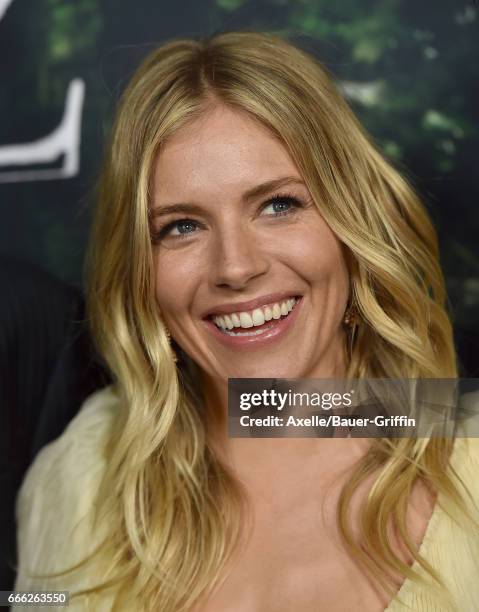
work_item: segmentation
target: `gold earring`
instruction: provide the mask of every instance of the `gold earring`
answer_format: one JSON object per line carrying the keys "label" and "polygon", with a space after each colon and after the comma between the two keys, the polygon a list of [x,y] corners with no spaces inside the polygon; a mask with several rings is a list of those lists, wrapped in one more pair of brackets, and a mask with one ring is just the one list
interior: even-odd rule
{"label": "gold earring", "polygon": [[176,363],[178,362],[178,358],[175,351],[174,350],[171,343],[171,335],[169,329],[164,324],[165,331],[168,341],[169,342],[171,351],[172,351],[173,357],[174,362]]}
{"label": "gold earring", "polygon": [[352,328],[356,325],[357,320],[356,311],[354,307],[352,306],[348,306],[345,312],[345,314],[343,320],[344,324],[349,327]]}

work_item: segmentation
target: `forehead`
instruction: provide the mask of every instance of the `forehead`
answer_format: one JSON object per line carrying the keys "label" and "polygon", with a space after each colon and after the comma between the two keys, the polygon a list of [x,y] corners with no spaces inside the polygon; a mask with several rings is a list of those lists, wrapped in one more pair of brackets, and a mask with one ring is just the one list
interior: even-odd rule
{"label": "forehead", "polygon": [[153,178],[155,199],[177,197],[179,190],[183,193],[195,190],[196,194],[199,190],[211,191],[247,188],[261,180],[270,180],[284,175],[301,176],[283,143],[267,128],[244,111],[224,106],[217,106],[193,122],[181,128],[165,143],[155,161]]}

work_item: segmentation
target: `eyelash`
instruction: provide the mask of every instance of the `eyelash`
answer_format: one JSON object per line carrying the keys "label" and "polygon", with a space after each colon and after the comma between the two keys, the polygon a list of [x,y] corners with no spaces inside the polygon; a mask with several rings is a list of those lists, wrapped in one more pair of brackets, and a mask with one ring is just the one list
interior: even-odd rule
{"label": "eyelash", "polygon": [[[280,211],[267,216],[276,218],[293,214],[297,209],[304,208],[304,204],[296,196],[286,193],[284,194],[277,194],[269,199],[262,205],[261,210],[269,206],[278,202],[292,204],[294,207],[286,211]],[[160,242],[163,238],[167,236],[168,232],[178,224],[188,221],[189,223],[198,224],[198,222],[187,218],[182,218],[169,223],[156,232],[152,233],[152,240],[154,244]],[[186,233],[169,237],[180,240],[186,239],[192,234],[197,232],[186,232]]]}

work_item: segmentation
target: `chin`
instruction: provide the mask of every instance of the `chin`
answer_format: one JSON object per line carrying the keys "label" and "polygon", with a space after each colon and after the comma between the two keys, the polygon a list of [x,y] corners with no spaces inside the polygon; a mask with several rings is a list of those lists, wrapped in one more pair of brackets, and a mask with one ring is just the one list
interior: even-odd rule
{"label": "chin", "polygon": [[250,366],[238,368],[235,371],[228,374],[226,378],[301,378],[302,374],[297,367],[292,366],[269,366],[263,365],[262,367],[257,364],[258,359],[256,359],[254,363]]}

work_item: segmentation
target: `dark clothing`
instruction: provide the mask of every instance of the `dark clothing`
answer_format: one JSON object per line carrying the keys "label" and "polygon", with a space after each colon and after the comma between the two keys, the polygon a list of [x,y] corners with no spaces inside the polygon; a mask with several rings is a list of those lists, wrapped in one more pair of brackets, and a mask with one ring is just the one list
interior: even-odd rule
{"label": "dark clothing", "polygon": [[84,301],[80,292],[30,264],[0,257],[0,285],[1,289],[0,312],[0,484],[2,495],[0,510],[0,590],[13,589],[15,557],[15,498],[25,472],[40,448],[60,435],[88,395],[109,383],[109,377],[95,356],[84,319]]}

